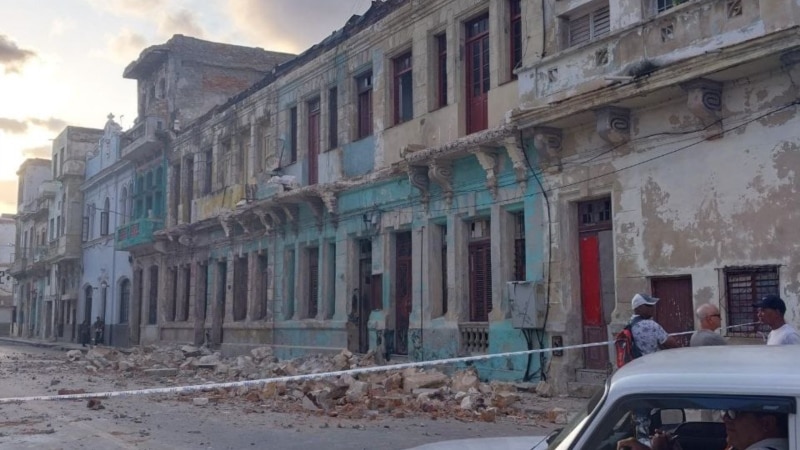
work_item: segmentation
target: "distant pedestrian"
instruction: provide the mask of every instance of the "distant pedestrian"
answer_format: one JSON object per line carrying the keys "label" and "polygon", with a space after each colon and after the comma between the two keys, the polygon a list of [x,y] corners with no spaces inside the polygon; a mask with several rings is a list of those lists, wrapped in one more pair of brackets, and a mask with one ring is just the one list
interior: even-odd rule
{"label": "distant pedestrian", "polygon": [[760,322],[767,325],[771,328],[766,345],[795,345],[800,344],[800,335],[796,329],[791,325],[785,322],[784,316],[786,311],[786,306],[784,301],[777,295],[768,295],[760,299],[762,300],[752,306],[758,308],[757,314]]}
{"label": "distant pedestrian", "polygon": [[85,318],[84,322],[80,324],[79,329],[79,341],[83,347],[90,343],[91,327],[89,319]]}
{"label": "distant pedestrian", "polygon": [[96,345],[103,344],[104,335],[104,321],[98,315],[96,320],[92,327],[94,331],[95,343]]}
{"label": "distant pedestrian", "polygon": [[699,320],[700,329],[693,334],[690,340],[690,347],[722,345],[727,345],[726,341],[716,330],[720,328],[721,322],[721,315],[719,309],[715,306],[711,304],[704,304],[696,309],[696,315]]}

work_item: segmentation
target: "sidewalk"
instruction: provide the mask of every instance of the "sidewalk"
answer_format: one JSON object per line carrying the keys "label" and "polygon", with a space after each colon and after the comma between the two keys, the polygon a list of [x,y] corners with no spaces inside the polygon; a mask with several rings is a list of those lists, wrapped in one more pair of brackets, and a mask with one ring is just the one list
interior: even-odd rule
{"label": "sidewalk", "polygon": [[20,345],[25,345],[43,348],[50,348],[56,350],[60,350],[64,351],[75,350],[87,351],[91,348],[88,344],[85,348],[79,343],[70,342],[52,341],[47,341],[36,339],[4,336],[0,338],[0,343],[10,343]]}

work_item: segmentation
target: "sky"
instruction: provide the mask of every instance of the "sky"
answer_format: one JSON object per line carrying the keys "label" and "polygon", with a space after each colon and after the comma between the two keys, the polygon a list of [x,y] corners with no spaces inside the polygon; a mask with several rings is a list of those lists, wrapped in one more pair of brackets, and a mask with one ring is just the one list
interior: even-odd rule
{"label": "sky", "polygon": [[123,69],[146,47],[163,43],[176,33],[208,40],[292,53],[300,53],[342,27],[353,14],[364,14],[372,0],[4,0],[0,0],[0,213],[16,213],[17,171],[25,159],[37,157],[50,159],[52,140],[68,125],[102,129],[110,112],[125,130],[131,127],[136,114],[136,81],[122,78]]}

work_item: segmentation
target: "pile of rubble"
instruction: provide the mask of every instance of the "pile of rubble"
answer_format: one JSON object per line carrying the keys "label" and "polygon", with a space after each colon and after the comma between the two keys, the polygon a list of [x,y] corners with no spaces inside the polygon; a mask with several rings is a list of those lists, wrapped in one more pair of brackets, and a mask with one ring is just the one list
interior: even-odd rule
{"label": "pile of rubble", "polygon": [[[250,387],[227,389],[211,387],[203,392],[195,392],[181,396],[199,406],[227,400],[243,399],[255,406],[284,411],[307,411],[334,417],[359,418],[374,417],[382,413],[398,417],[412,416],[423,411],[434,417],[443,416],[492,422],[500,415],[562,423],[566,421],[566,411],[559,408],[545,409],[530,406],[536,403],[536,385],[524,383],[481,382],[475,370],[471,368],[448,374],[434,369],[407,368],[400,370],[305,378],[295,381],[270,382]],[[270,347],[261,347],[251,350],[250,355],[227,358],[204,347],[184,346],[144,346],[131,349],[96,347],[84,353],[76,349],[67,353],[68,360],[83,365],[87,371],[120,371],[131,377],[149,377],[173,384],[201,384],[242,380],[256,380],[340,371],[361,367],[375,366],[375,353],[359,356],[345,350],[334,356],[315,355],[289,360],[278,360]]]}

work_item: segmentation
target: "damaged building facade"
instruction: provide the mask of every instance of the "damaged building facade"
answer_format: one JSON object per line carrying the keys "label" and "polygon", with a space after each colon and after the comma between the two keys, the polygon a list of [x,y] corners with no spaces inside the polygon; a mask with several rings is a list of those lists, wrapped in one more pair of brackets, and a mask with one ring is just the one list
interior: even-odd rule
{"label": "damaged building facade", "polygon": [[259,81],[277,65],[294,55],[265,51],[261,49],[214,43],[177,34],[164,44],[145,49],[140,56],[125,69],[124,77],[137,81],[138,113],[134,126],[121,136],[120,159],[133,167],[133,189],[129,199],[131,213],[127,222],[116,230],[116,249],[131,253],[133,266],[129,320],[129,341],[133,344],[174,339],[168,329],[159,325],[168,319],[165,311],[159,311],[159,302],[163,307],[166,298],[177,293],[165,291],[167,286],[172,287],[179,274],[173,268],[176,255],[166,253],[164,243],[155,240],[156,234],[165,227],[167,218],[168,162],[173,149],[170,143],[183,124],[190,123],[206,112]]}
{"label": "damaged building facade", "polygon": [[[647,292],[661,298],[655,317],[670,333],[695,329],[694,309],[706,302],[720,307],[724,332],[734,342],[762,343],[764,329],[751,324],[757,320],[752,304],[766,294],[779,294],[788,304],[787,321],[798,325],[798,219],[798,169],[800,165],[797,116],[800,7],[794,2],[737,0],[636,2],[613,0],[556,2],[550,14],[542,54],[549,55],[519,70],[520,107],[509,115],[523,135],[532,137],[550,207],[553,236],[550,257],[550,312],[547,331],[553,341],[569,345],[609,340],[631,318],[630,300],[636,292]],[[563,392],[607,373],[611,348],[596,347],[580,352],[567,352],[551,361],[551,374]]]}
{"label": "damaged building facade", "polygon": [[10,274],[16,279],[15,302],[17,306],[17,335],[50,340],[73,340],[77,330],[78,291],[83,271],[82,258],[83,195],[80,188],[85,176],[86,156],[101,138],[102,130],[72,126],[68,126],[53,140],[51,160],[33,159],[25,161],[18,171],[19,176],[16,251]]}
{"label": "damaged building facade", "polygon": [[[527,349],[526,334],[512,324],[508,281],[522,281],[527,295],[534,296],[534,281],[542,281],[542,208],[533,195],[539,188],[529,175],[532,150],[506,122],[506,112],[518,105],[518,87],[514,69],[535,54],[523,51],[535,30],[527,29],[538,13],[525,2],[377,1],[364,16],[354,16],[343,28],[298,57],[282,64],[257,84],[170,135],[167,156],[165,227],[152,235],[156,258],[134,270],[134,294],[157,331],[147,337],[179,342],[207,340],[231,353],[267,343],[284,355],[349,349],[417,360],[459,355]],[[520,378],[528,365],[527,358],[479,363],[499,377]],[[137,289],[137,272],[145,281]]]}
{"label": "damaged building facade", "polygon": [[82,277],[78,294],[81,299],[77,313],[76,322],[94,324],[99,316],[103,321],[103,343],[107,345],[129,346],[130,298],[132,283],[131,257],[128,252],[116,250],[115,230],[128,223],[132,211],[133,167],[131,163],[120,158],[121,126],[113,120],[113,115],[109,115],[101,136],[86,156],[85,179],[81,186],[83,200],[82,245]]}
{"label": "damaged building facade", "polygon": [[[720,305],[726,335],[736,342],[759,343],[753,301],[772,292],[788,301],[787,321],[798,324],[798,265],[792,258],[798,244],[797,120],[800,7],[794,2],[742,0],[679,1],[577,0],[551,3],[514,0],[383,0],[298,57],[180,37],[145,50],[124,72],[138,83],[139,113],[134,127],[120,135],[120,157],[130,175],[128,198],[109,203],[125,216],[115,232],[116,250],[131,253],[128,343],[207,342],[231,354],[267,344],[281,357],[341,350],[421,360],[608,341],[629,320],[632,294],[645,291],[661,298],[655,318],[673,333],[695,328],[694,308],[708,302]],[[559,392],[579,392],[611,371],[610,348],[600,346],[532,358],[498,358],[475,362],[483,377],[540,380],[545,373]],[[27,270],[17,293],[24,326],[40,334],[43,305],[33,300],[47,279]],[[42,223],[35,202],[21,197],[17,249],[34,248]]]}

